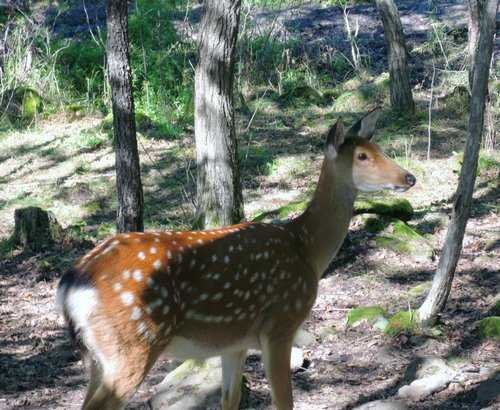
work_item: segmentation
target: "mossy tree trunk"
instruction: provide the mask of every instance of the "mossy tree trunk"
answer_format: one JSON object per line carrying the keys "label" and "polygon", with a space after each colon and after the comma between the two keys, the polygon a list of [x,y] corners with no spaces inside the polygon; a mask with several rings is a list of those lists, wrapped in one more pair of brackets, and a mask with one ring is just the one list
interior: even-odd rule
{"label": "mossy tree trunk", "polygon": [[390,100],[392,109],[404,113],[412,113],[415,107],[410,84],[407,54],[407,49],[404,34],[397,8],[393,0],[376,0],[376,4],[383,24],[387,47],[390,82]]}
{"label": "mossy tree trunk", "polygon": [[241,0],[204,0],[203,11],[198,42],[198,58],[195,76],[195,131],[197,162],[197,194],[196,227],[201,228],[211,228],[228,225],[239,222],[243,216],[243,201],[239,169],[234,117],[233,88],[236,44],[239,22]]}
{"label": "mossy tree trunk", "polygon": [[480,26],[480,32],[477,51],[475,57],[474,69],[472,84],[472,96],[467,137],[462,168],[453,206],[452,215],[442,252],[429,294],[419,310],[419,321],[430,323],[436,322],[444,308],[449,295],[454,274],[461,252],[462,244],[471,205],[480,147],[487,91],[489,69],[492,55],[498,0],[486,0]]}
{"label": "mossy tree trunk", "polygon": [[112,100],[116,173],[116,181],[118,198],[117,225],[118,232],[143,231],[143,194],[137,145],[134,103],[132,89],[132,80],[128,40],[127,0],[107,0],[107,40],[106,51],[109,76],[112,94]]}

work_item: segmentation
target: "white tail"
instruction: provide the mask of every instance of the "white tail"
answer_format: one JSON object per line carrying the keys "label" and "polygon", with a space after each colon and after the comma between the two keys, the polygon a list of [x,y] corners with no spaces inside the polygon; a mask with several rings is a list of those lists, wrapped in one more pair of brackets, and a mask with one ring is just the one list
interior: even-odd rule
{"label": "white tail", "polygon": [[242,371],[248,348],[261,348],[265,372],[271,387],[274,405],[279,409],[292,409],[293,403],[290,370],[290,355],[294,334],[307,317],[315,301],[320,277],[344,240],[352,214],[354,200],[358,190],[372,191],[387,188],[403,192],[415,184],[415,177],[386,157],[377,145],[370,141],[381,109],[375,109],[352,127],[345,137],[341,118],[332,128],[327,138],[326,153],[316,191],[307,210],[298,218],[282,225],[244,223],[217,230],[120,234],[106,241],[85,255],[61,280],[58,291],[58,301],[74,335],[79,339],[88,357],[91,371],[88,391],[83,405],[83,409],[114,409],[123,407],[136,390],[160,355],[178,358],[205,358],[221,354],[223,367],[222,409],[237,409],[240,399]]}

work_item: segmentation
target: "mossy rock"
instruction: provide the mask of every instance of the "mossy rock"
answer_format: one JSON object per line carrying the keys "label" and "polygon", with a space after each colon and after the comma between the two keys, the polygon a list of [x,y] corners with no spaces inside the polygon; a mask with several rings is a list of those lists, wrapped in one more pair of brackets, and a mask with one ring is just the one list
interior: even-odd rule
{"label": "mossy rock", "polygon": [[361,199],[354,202],[354,214],[360,214],[369,213],[393,217],[404,221],[408,221],[414,216],[414,210],[411,204],[408,200],[401,198],[390,198],[382,200],[377,200]]}
{"label": "mossy rock", "polygon": [[279,220],[284,219],[292,213],[301,213],[307,208],[309,201],[304,201],[297,203],[283,206],[274,210],[264,212],[258,215],[252,219],[252,222],[261,222],[266,219],[271,218],[269,219]]}
{"label": "mossy rock", "polygon": [[388,225],[381,235],[376,240],[378,246],[394,251],[400,254],[408,254],[420,256],[423,255],[427,258],[434,258],[435,254],[435,251],[429,241],[404,222],[400,220],[392,219],[388,219]]}
{"label": "mossy rock", "polygon": [[316,90],[308,85],[302,85],[294,88],[287,94],[284,95],[284,98],[293,98],[301,101],[305,103],[310,103],[322,106],[326,101],[324,97]]}
{"label": "mossy rock", "polygon": [[373,321],[379,317],[386,317],[387,313],[384,309],[379,306],[372,306],[370,307],[354,308],[349,311],[347,317],[347,325],[351,326],[355,323],[365,319],[369,322]]}
{"label": "mossy rock", "polygon": [[334,110],[338,112],[356,112],[363,111],[369,102],[365,98],[359,91],[348,91],[343,93],[337,98],[333,104]]}
{"label": "mossy rock", "polygon": [[431,288],[432,284],[433,283],[429,281],[418,285],[414,287],[409,290],[409,297],[416,297],[421,295]]}
{"label": "mossy rock", "polygon": [[478,324],[477,331],[477,335],[482,338],[487,338],[500,339],[500,316],[492,316],[481,320]]}
{"label": "mossy rock", "polygon": [[8,108],[5,103],[5,97],[2,103],[2,109],[7,109],[9,117],[13,120],[20,121],[32,121],[39,113],[43,112],[44,108],[43,99],[37,91],[31,88],[23,86],[7,91],[6,95],[13,96],[9,103]]}
{"label": "mossy rock", "polygon": [[418,311],[402,311],[404,312],[399,312],[390,318],[388,323],[384,330],[384,333],[389,336],[394,336],[402,332],[407,333],[414,333],[418,330],[419,326],[418,321]]}

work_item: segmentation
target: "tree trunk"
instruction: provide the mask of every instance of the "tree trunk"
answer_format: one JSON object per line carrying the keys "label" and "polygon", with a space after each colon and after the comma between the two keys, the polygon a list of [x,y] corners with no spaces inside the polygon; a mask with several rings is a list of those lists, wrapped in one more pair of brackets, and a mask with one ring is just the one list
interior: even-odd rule
{"label": "tree trunk", "polygon": [[63,237],[63,232],[62,228],[57,221],[53,213],[44,210],[38,207],[28,207],[26,208],[16,209],[14,214],[15,224],[13,239],[14,244],[22,246],[24,249],[28,248],[35,252],[37,252],[56,243],[61,241]]}
{"label": "tree trunk", "polygon": [[118,199],[117,224],[117,232],[143,231],[143,195],[136,135],[135,115],[128,43],[127,0],[107,0],[107,44],[106,48],[109,78],[112,92],[113,124],[114,128],[114,144],[116,160],[116,179]]}
{"label": "tree trunk", "polygon": [[482,17],[485,4],[485,0],[468,0],[469,15],[468,30],[468,49],[469,71],[469,85],[472,90],[472,85],[474,69],[474,63],[476,55],[478,49],[480,30],[480,22]]}
{"label": "tree trunk", "polygon": [[453,206],[452,214],[443,249],[429,294],[419,310],[419,318],[421,322],[434,323],[444,309],[450,290],[456,266],[460,256],[463,239],[471,205],[478,160],[482,132],[490,62],[491,61],[496,20],[496,13],[498,6],[498,0],[486,0],[483,14],[480,25],[480,34],[475,58],[472,88],[472,95],[467,137],[462,168]]}
{"label": "tree trunk", "polygon": [[409,80],[409,73],[407,57],[407,50],[402,25],[399,16],[397,8],[393,0],[376,0],[376,4],[383,24],[387,46],[390,82],[390,100],[392,109],[404,113],[413,113],[415,107]]}
{"label": "tree trunk", "polygon": [[239,21],[241,0],[205,0],[203,4],[203,15],[199,32],[198,47],[198,60],[195,77],[195,131],[197,162],[197,205],[196,226],[200,228],[210,228],[232,224],[240,221],[243,216],[243,200],[241,188],[234,118],[233,87],[236,43]]}

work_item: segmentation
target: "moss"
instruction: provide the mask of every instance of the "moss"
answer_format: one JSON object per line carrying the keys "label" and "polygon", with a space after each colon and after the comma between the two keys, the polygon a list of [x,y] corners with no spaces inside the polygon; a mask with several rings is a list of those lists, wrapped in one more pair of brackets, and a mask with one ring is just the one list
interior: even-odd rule
{"label": "moss", "polygon": [[13,95],[14,100],[16,104],[17,108],[14,112],[15,116],[19,119],[23,121],[30,121],[35,118],[35,116],[43,111],[44,107],[43,101],[38,92],[31,88],[27,87],[19,87],[14,90]]}
{"label": "moss", "polygon": [[203,369],[205,365],[205,362],[203,361],[193,359],[189,359],[185,361],[172,372],[172,379],[175,380],[182,378],[194,372],[196,368]]}
{"label": "moss", "polygon": [[500,339],[500,316],[492,316],[481,320],[478,324],[477,330],[477,334],[479,337],[486,338]]}
{"label": "moss", "polygon": [[411,227],[402,221],[394,219],[390,221],[388,226],[382,235],[376,239],[378,246],[389,249],[401,254],[424,255],[429,258],[434,258],[435,252],[430,242]]}
{"label": "moss", "polygon": [[367,104],[366,100],[360,92],[354,91],[348,91],[343,93],[337,98],[333,104],[334,111],[354,112],[358,112],[363,110]]}
{"label": "moss", "polygon": [[371,213],[389,216],[397,218],[406,221],[410,220],[414,214],[414,209],[408,200],[401,198],[391,198],[383,200],[357,200],[354,205],[354,214]]}
{"label": "moss", "polygon": [[319,333],[321,340],[326,340],[328,339],[330,335],[332,335],[336,334],[337,331],[335,327],[333,326],[329,327],[328,327],[321,329],[320,333]]}
{"label": "moss", "polygon": [[293,89],[289,94],[286,94],[282,97],[286,99],[289,98],[293,98],[301,101],[305,103],[310,103],[315,104],[320,106],[325,104],[325,99],[318,91],[307,85],[301,85],[303,86],[298,86]]}
{"label": "moss", "polygon": [[432,282],[426,282],[416,286],[409,290],[409,296],[412,297],[418,296],[426,292],[432,286]]}
{"label": "moss", "polygon": [[365,227],[364,225],[365,230],[369,232],[374,234],[383,231],[385,228],[387,223],[385,219],[378,216],[372,216],[374,217],[370,217],[365,220]]}
{"label": "moss", "polygon": [[500,300],[499,300],[495,302],[491,310],[493,314],[497,316],[500,315]]}
{"label": "moss", "polygon": [[302,212],[306,209],[308,205],[308,201],[304,201],[297,203],[283,206],[274,210],[264,212],[258,215],[252,219],[252,222],[260,222],[267,218],[272,217],[279,220],[285,218],[292,213]]}
{"label": "moss", "polygon": [[391,317],[385,329],[384,328],[384,333],[389,336],[394,336],[402,332],[407,333],[415,333],[419,326],[418,323],[418,312],[414,311],[405,311],[397,313]]}
{"label": "moss", "polygon": [[351,309],[348,313],[347,317],[348,319],[347,324],[352,325],[355,323],[364,319],[368,320],[370,322],[381,316],[383,317],[387,316],[387,312],[379,306],[373,306],[371,307],[367,307]]}

